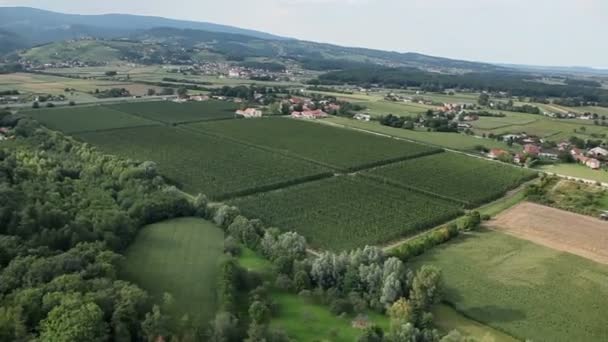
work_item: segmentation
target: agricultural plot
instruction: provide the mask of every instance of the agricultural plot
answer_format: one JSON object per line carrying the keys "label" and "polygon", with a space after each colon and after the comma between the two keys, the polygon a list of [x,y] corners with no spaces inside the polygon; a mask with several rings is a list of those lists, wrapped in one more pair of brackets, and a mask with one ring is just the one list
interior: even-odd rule
{"label": "agricultural plot", "polygon": [[[477,134],[488,134],[492,133],[496,135],[512,133],[519,133],[523,132],[528,134],[546,138],[552,141],[558,141],[565,140],[573,136],[577,136],[586,139],[591,138],[591,134],[608,134],[606,127],[584,124],[577,122],[565,120],[553,119],[546,117],[537,115],[538,119],[530,123],[524,124],[517,124],[505,125],[501,127],[488,129],[476,128]],[[584,130],[580,129],[584,126]]]}
{"label": "agricultural plot", "polygon": [[68,133],[73,133],[113,129],[130,127],[158,125],[155,122],[114,110],[105,107],[97,106],[89,107],[73,107],[45,109],[32,110],[24,113],[48,127],[55,130],[59,130]]}
{"label": "agricultural plot", "polygon": [[435,226],[459,215],[460,211],[457,205],[417,193],[390,187],[356,176],[342,176],[299,185],[283,189],[236,199],[229,202],[240,208],[246,216],[259,218],[269,225],[278,227],[286,231],[296,231],[306,237],[310,244],[315,247],[334,250],[343,250],[370,245],[383,243],[416,233],[421,230]]}
{"label": "agricultural plot", "polygon": [[108,107],[115,110],[136,115],[148,119],[170,124],[209,120],[226,119],[235,118],[234,112],[238,107],[233,103],[222,101],[191,102],[183,103],[178,103],[167,101],[159,102],[147,102],[133,103],[113,105]]}
{"label": "agricultural plot", "polygon": [[389,165],[369,171],[368,175],[386,180],[390,184],[431,193],[462,203],[469,207],[473,207],[500,197],[507,191],[527,180],[535,177],[535,173],[526,170],[455,153],[447,152]]}
{"label": "agricultural plot", "polygon": [[530,124],[538,120],[539,116],[535,115],[509,112],[495,111],[495,114],[499,112],[505,114],[505,117],[480,117],[479,120],[471,122],[471,124],[474,128],[481,129],[494,129],[516,125],[523,125]]}
{"label": "agricultural plot", "polygon": [[608,334],[605,318],[608,312],[608,267],[574,255],[548,248],[498,232],[481,231],[435,248],[414,260],[412,266],[433,265],[440,267],[446,287],[444,297],[456,310],[473,319],[505,332],[521,340],[528,339],[536,341],[603,341]]}
{"label": "agricultural plot", "polygon": [[272,118],[257,120],[233,120],[194,124],[189,126],[193,129],[233,139],[284,154],[315,162],[341,170],[351,171],[395,161],[403,160],[439,152],[442,150],[423,145],[401,141],[379,136],[296,120],[281,118]]}
{"label": "agricultural plot", "polygon": [[121,272],[122,277],[136,283],[158,298],[162,298],[163,293],[170,293],[174,299],[173,312],[168,312],[178,320],[187,313],[193,322],[206,322],[212,318],[217,307],[216,288],[215,284],[219,274],[219,262],[223,254],[223,244],[224,234],[220,229],[208,222],[197,218],[182,218],[151,225],[142,229],[133,244],[127,251],[125,260]]}
{"label": "agricultural plot", "polygon": [[125,157],[143,161],[147,160],[156,162],[161,173],[186,191],[194,194],[201,192],[215,199],[221,199],[236,195],[275,188],[313,178],[318,178],[329,174],[327,169],[317,165],[228,141],[220,138],[174,128],[154,126],[139,128],[87,133],[76,135],[85,141],[98,146],[108,153],[117,154]]}

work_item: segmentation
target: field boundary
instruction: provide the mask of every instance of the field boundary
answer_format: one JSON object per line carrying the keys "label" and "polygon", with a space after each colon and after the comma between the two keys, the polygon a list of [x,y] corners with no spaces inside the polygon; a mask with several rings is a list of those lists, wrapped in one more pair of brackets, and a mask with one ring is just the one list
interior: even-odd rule
{"label": "field boundary", "polygon": [[121,127],[102,129],[92,130],[78,131],[74,131],[66,132],[67,134],[74,135],[84,134],[97,133],[116,131],[120,130],[135,129],[153,127],[155,127],[162,126],[155,123],[150,124],[134,126]]}

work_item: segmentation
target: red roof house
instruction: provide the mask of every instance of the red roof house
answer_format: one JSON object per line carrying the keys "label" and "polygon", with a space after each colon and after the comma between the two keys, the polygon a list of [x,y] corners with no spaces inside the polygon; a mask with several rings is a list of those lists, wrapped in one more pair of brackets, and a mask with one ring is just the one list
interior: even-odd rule
{"label": "red roof house", "polygon": [[536,155],[540,154],[541,150],[541,147],[536,145],[531,144],[528,144],[524,145],[524,152],[529,155]]}

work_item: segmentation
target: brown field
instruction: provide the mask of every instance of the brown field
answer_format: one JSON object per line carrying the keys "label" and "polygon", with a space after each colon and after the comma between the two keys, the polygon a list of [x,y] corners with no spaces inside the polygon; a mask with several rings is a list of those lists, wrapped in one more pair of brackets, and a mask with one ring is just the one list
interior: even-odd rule
{"label": "brown field", "polygon": [[532,203],[524,202],[500,214],[487,224],[490,228],[554,249],[571,253],[601,263],[608,264],[608,222],[594,218]]}

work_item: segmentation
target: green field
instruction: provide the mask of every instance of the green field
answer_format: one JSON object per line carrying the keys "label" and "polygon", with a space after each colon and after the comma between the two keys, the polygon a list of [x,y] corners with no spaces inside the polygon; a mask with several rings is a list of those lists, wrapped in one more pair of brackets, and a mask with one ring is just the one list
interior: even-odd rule
{"label": "green field", "polygon": [[389,165],[369,171],[371,175],[385,179],[392,184],[436,194],[458,201],[467,203],[470,208],[500,197],[507,191],[514,188],[525,181],[534,177],[534,173],[524,169],[485,160],[451,152],[447,152]]}
{"label": "green field", "polygon": [[474,151],[476,146],[482,145],[487,148],[500,148],[508,150],[511,148],[506,144],[492,139],[484,139],[462,134],[436,132],[416,131],[390,127],[381,125],[377,122],[366,122],[338,117],[332,117],[318,122],[321,123],[333,124],[351,128],[364,130],[419,142],[432,145],[439,147],[465,151]]}
{"label": "green field", "polygon": [[522,113],[518,113],[499,111],[491,111],[497,113],[501,113],[507,115],[504,117],[481,117],[476,121],[470,122],[474,128],[486,130],[491,129],[496,129],[516,125],[524,125],[533,123],[541,118],[539,115],[526,114]]}
{"label": "green field", "polygon": [[90,107],[73,107],[31,110],[23,113],[38,121],[49,128],[62,131],[68,133],[73,133],[94,131],[120,128],[157,125],[155,122],[104,107],[100,106],[92,106]]}
{"label": "green field", "polygon": [[224,119],[234,118],[237,107],[234,103],[222,101],[189,102],[183,103],[177,103],[169,101],[161,101],[159,102],[145,102],[121,104],[109,106],[112,109],[123,112],[128,113],[152,120],[170,124],[209,120]]}
{"label": "green field", "polygon": [[271,118],[259,120],[239,120],[219,121],[189,125],[194,129],[234,139],[285,154],[313,161],[342,170],[355,170],[386,163],[388,161],[402,160],[428,154],[439,152],[438,149],[419,144],[405,142],[365,133],[325,126],[303,121],[283,118]]}
{"label": "green field", "polygon": [[459,215],[460,211],[458,206],[449,202],[401,189],[392,188],[358,176],[341,176],[241,198],[229,202],[239,207],[246,217],[260,218],[268,225],[277,227],[286,231],[295,231],[303,235],[313,247],[334,250],[343,250],[383,243],[416,233],[421,230],[435,226]]}
{"label": "green field", "polygon": [[153,161],[158,164],[160,172],[178,185],[185,191],[195,194],[200,192],[216,199],[277,187],[324,174],[328,172],[325,168],[308,162],[290,158],[204,134],[168,127],[153,126],[140,128],[78,134],[77,137],[85,141],[98,146],[106,152],[141,161]]}
{"label": "green field", "polygon": [[121,273],[122,277],[132,281],[148,291],[153,295],[159,297],[165,292],[170,293],[175,300],[174,311],[170,312],[178,321],[185,313],[196,323],[206,322],[212,318],[217,307],[216,292],[216,282],[219,272],[219,263],[223,253],[223,232],[211,223],[197,218],[181,218],[151,225],[144,228],[139,233],[136,240],[127,251],[125,260]]}
{"label": "green field", "polygon": [[546,172],[554,173],[565,176],[585,179],[604,183],[608,183],[608,172],[603,170],[593,170],[587,167],[580,164],[556,164],[554,165],[543,165],[538,168],[540,170]]}
{"label": "green field", "polygon": [[497,232],[484,231],[470,234],[447,244],[435,248],[415,260],[415,266],[432,264],[441,268],[446,286],[445,299],[461,313],[478,321],[522,339],[528,338],[537,341],[603,341],[608,334],[608,327],[605,323],[605,318],[608,313],[608,267],[570,254],[547,248]]}
{"label": "green field", "polygon": [[429,109],[433,109],[437,108],[432,106],[410,102],[395,102],[380,100],[381,101],[370,102],[372,101],[362,102],[355,102],[355,104],[361,105],[367,107],[366,111],[373,116],[382,116],[386,115],[391,114],[399,116],[409,116],[426,113]]}

